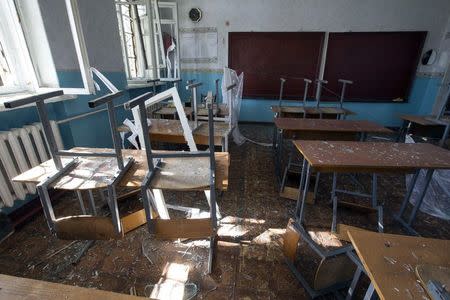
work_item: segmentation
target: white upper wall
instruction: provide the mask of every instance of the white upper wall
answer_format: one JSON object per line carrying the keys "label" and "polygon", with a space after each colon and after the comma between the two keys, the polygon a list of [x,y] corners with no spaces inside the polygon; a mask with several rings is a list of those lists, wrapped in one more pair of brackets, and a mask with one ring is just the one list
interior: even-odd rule
{"label": "white upper wall", "polygon": [[[357,31],[429,31],[424,48],[426,50],[431,48],[438,49],[442,42],[445,30],[450,14],[450,0],[444,0],[225,0],[175,0],[178,4],[178,15],[180,28],[211,27],[217,27],[219,36],[219,62],[215,64],[184,64],[182,68],[220,68],[227,64],[228,56],[228,32],[243,31],[325,31],[334,32]],[[198,23],[194,23],[188,19],[188,12],[193,6],[201,9],[203,13],[203,19]],[[437,66],[420,66],[418,71],[425,72],[443,72]]]}

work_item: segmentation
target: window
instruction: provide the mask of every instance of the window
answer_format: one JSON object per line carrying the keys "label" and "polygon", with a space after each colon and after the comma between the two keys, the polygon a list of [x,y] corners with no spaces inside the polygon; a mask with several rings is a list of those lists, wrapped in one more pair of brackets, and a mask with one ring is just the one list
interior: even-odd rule
{"label": "window", "polygon": [[[8,94],[45,92],[59,88],[58,78],[46,34],[40,10],[38,0],[1,0],[0,5],[0,95]],[[76,0],[65,0],[68,18],[83,82],[83,86],[79,88],[62,88],[66,94],[90,94],[95,90],[89,71],[89,64],[80,21]]]}
{"label": "window", "polygon": [[26,46],[22,30],[15,7],[14,2],[10,0],[0,1],[0,75],[0,93],[2,94],[22,92],[35,90],[37,83],[32,64]]}
{"label": "window", "polygon": [[149,79],[179,78],[179,55],[177,13],[177,8],[176,3],[163,2],[159,2],[155,0],[146,0],[144,1],[116,2],[117,14],[125,67],[127,76],[128,82],[134,84],[144,83]]}

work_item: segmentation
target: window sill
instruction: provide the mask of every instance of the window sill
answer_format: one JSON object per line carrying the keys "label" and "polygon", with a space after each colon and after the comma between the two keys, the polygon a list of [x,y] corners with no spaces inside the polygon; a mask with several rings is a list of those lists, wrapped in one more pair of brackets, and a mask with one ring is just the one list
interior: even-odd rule
{"label": "window sill", "polygon": [[[18,108],[10,109],[6,109],[4,106],[4,102],[13,100],[17,100],[23,98],[32,96],[37,94],[39,93],[21,92],[20,93],[6,94],[0,95],[0,112],[3,111],[10,111],[21,108],[34,106],[34,104],[31,104],[23,106]],[[78,97],[75,95],[60,95],[62,96],[55,97],[51,99],[46,101],[45,103],[51,103],[63,101],[66,100],[75,99]]]}

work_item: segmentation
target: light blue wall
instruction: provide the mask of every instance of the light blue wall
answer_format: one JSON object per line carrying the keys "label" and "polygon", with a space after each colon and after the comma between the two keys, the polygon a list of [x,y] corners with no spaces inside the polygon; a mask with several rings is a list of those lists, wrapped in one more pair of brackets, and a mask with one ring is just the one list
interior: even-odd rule
{"label": "light blue wall", "polygon": [[[387,126],[400,126],[401,122],[398,116],[401,114],[430,114],[442,79],[441,77],[427,77],[417,76],[414,81],[409,98],[407,103],[378,103],[348,102],[344,104],[344,107],[355,112],[357,115],[350,117],[353,119],[361,119],[374,121]],[[249,122],[273,122],[273,114],[270,109],[270,106],[279,104],[277,100],[259,99],[243,99],[242,102],[240,116],[239,120]],[[183,81],[194,78],[204,83],[200,90],[203,94],[208,90],[214,90],[214,80],[223,76],[218,72],[210,72],[204,71],[200,72],[188,71],[183,71],[182,74]],[[284,101],[284,105],[300,105],[300,102],[292,101]],[[330,105],[336,105],[324,103],[323,106]],[[244,77],[244,86],[245,84],[245,75]]]}
{"label": "light blue wall", "polygon": [[[66,148],[70,148],[74,146],[105,147],[112,147],[112,141],[107,113],[105,111],[81,119],[72,121],[65,126],[70,127],[70,136],[66,133],[62,133],[64,142]],[[61,102],[63,106],[57,118],[59,120],[74,116],[82,113],[105,108],[103,107],[92,109],[88,107],[88,101],[110,92],[105,86],[101,85],[101,90],[95,95],[80,95],[76,100],[69,100]],[[102,72],[120,91],[126,89],[126,77],[124,73],[120,72]],[[61,71],[57,74],[62,85],[67,86],[75,76],[77,72]],[[125,117],[131,117],[130,113],[125,111],[122,107],[116,108],[117,122],[122,122]],[[118,98],[114,101],[115,106],[130,99],[127,91],[122,97]],[[80,86],[82,82],[77,82],[76,86]]]}

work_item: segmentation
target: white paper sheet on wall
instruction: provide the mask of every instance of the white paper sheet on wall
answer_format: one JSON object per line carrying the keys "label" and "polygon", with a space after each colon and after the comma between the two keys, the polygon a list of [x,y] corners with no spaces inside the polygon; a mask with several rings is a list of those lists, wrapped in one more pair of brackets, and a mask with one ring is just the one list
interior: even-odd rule
{"label": "white paper sheet on wall", "polygon": [[187,29],[181,30],[180,41],[181,45],[181,62],[217,62],[218,52],[218,36],[216,28],[197,28],[195,29]]}

